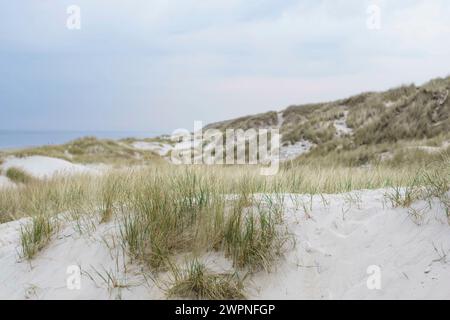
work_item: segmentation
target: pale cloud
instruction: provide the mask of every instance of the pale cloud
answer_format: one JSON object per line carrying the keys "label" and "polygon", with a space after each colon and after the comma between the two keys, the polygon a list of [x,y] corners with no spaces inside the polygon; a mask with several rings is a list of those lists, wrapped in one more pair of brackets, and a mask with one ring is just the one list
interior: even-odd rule
{"label": "pale cloud", "polygon": [[446,40],[450,38],[450,2],[438,0],[436,1],[427,1],[421,0],[415,5],[393,14],[390,18],[389,30],[387,30],[387,34],[392,33],[392,37],[396,38],[406,49],[420,49],[429,51],[431,54],[444,52],[450,53],[450,43]]}
{"label": "pale cloud", "polygon": [[[8,31],[0,33],[0,70],[4,76],[0,81],[0,106],[10,117],[0,119],[0,127],[14,128],[125,129],[168,131],[180,126],[188,126],[196,119],[206,122],[280,108],[293,104],[329,100],[368,90],[379,90],[404,83],[423,82],[430,78],[449,74],[450,34],[450,2],[443,0],[310,0],[306,1],[246,0],[109,0],[45,1],[26,0],[5,3],[0,13],[0,29]],[[70,31],[65,28],[66,6],[76,3],[81,7],[82,27],[80,31]],[[381,7],[381,30],[370,30],[366,27],[367,7],[370,3]]]}

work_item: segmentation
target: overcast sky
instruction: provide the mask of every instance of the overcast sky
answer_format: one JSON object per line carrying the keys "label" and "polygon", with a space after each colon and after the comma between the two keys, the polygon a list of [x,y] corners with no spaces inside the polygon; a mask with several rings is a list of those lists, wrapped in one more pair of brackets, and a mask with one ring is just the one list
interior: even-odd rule
{"label": "overcast sky", "polygon": [[[194,119],[209,122],[271,110],[279,110],[289,105],[330,100],[369,90],[380,90],[406,83],[420,84],[431,78],[450,75],[450,0],[387,0],[383,1],[339,0],[73,0],[1,0],[0,15],[0,129],[21,130],[145,130],[170,133],[177,128],[192,128]],[[66,26],[68,5],[77,4],[81,10],[81,30],[69,30]],[[381,29],[375,30],[367,27],[368,6],[376,3],[381,9]]]}

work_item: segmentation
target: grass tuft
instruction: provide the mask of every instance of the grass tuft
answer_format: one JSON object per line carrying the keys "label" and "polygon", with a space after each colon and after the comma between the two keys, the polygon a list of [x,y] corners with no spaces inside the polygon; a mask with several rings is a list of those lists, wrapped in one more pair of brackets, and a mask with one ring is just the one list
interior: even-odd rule
{"label": "grass tuft", "polygon": [[237,202],[232,214],[228,217],[225,226],[224,243],[227,256],[232,258],[234,266],[240,268],[246,267],[252,270],[257,270],[262,269],[269,270],[272,263],[277,257],[281,255],[283,245],[287,237],[285,233],[281,231],[281,226],[277,226],[277,216],[273,213],[259,206],[253,210],[244,211],[239,202]]}
{"label": "grass tuft", "polygon": [[7,169],[6,174],[6,176],[12,181],[16,183],[21,183],[26,184],[31,182],[35,179],[34,178],[21,169],[13,167]]}
{"label": "grass tuft", "polygon": [[34,216],[29,224],[21,228],[21,241],[22,255],[25,259],[30,260],[49,243],[53,234],[57,231],[57,227],[55,223],[52,218],[46,215],[38,215]]}
{"label": "grass tuft", "polygon": [[414,186],[408,186],[404,188],[397,186],[391,188],[391,191],[385,194],[386,198],[390,201],[393,207],[398,207],[409,208],[413,202],[417,201],[422,197],[423,193],[421,189]]}
{"label": "grass tuft", "polygon": [[450,223],[450,157],[447,155],[443,155],[443,160],[435,163],[431,164],[432,170],[424,171],[423,176],[424,183],[428,199],[438,199]]}
{"label": "grass tuft", "polygon": [[209,272],[204,264],[195,259],[187,264],[186,268],[182,270],[176,267],[172,268],[172,274],[174,283],[168,291],[168,296],[193,299],[202,299],[225,300],[245,299],[243,279],[242,281],[236,273],[232,274],[216,274]]}

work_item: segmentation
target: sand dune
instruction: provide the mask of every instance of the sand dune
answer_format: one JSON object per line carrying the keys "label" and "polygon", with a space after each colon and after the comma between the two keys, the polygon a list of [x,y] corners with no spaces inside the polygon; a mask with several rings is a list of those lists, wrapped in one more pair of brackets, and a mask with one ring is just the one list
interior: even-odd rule
{"label": "sand dune", "polygon": [[1,167],[5,170],[7,170],[12,167],[18,168],[23,170],[27,173],[37,178],[48,178],[56,174],[79,174],[83,173],[94,174],[99,173],[99,169],[94,166],[90,166],[72,163],[68,161],[60,159],[42,156],[31,156],[22,158],[12,157],[6,158]]}
{"label": "sand dune", "polygon": [[[320,196],[311,197],[304,195],[285,195],[286,208],[284,213],[287,225],[295,240],[295,246],[289,244],[286,256],[277,262],[272,272],[257,272],[247,284],[247,296],[251,299],[383,299],[448,298],[450,294],[450,263],[445,256],[450,250],[450,228],[445,214],[438,203],[432,203],[432,209],[427,209],[423,221],[413,221],[407,209],[390,207],[384,199],[385,190],[355,191],[347,194]],[[19,260],[19,227],[28,221],[24,219],[0,225],[0,298],[13,299],[107,299],[111,298],[136,299],[165,299],[163,291],[151,281],[146,281],[138,267],[124,258],[119,247],[112,245],[119,235],[117,222],[99,225],[90,235],[79,235],[70,221],[63,224],[58,236],[30,263]],[[67,268],[72,265],[80,266],[83,271],[80,291],[66,288]],[[366,272],[374,265],[380,270],[381,289],[368,289],[367,281],[371,275]],[[126,288],[112,290],[99,275],[111,272]],[[224,259],[209,260],[210,269],[225,268]],[[426,202],[415,202],[413,208],[428,208]]]}

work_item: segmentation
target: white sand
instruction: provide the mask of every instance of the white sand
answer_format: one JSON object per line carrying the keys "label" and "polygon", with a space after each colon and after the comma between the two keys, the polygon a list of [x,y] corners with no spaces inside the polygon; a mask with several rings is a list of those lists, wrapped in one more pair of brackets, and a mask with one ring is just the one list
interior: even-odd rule
{"label": "white sand", "polygon": [[344,111],[344,117],[343,117],[340,119],[334,121],[333,124],[335,128],[336,132],[336,136],[340,137],[341,136],[348,135],[352,135],[353,133],[353,129],[347,126],[347,122],[348,111]]}
{"label": "white sand", "polygon": [[[433,209],[426,211],[426,217],[420,226],[411,220],[407,209],[392,209],[384,203],[383,191],[352,192],[351,195],[334,195],[325,197],[330,204],[324,206],[320,197],[316,195],[312,205],[313,209],[309,218],[303,212],[291,209],[287,215],[295,233],[297,241],[297,248],[289,254],[285,262],[270,276],[260,275],[253,280],[260,285],[261,291],[254,298],[281,299],[408,299],[425,298],[450,299],[450,259],[438,261],[440,257],[434,249],[434,245],[445,254],[450,253],[450,228],[445,214],[438,204],[434,204]],[[369,290],[367,286],[367,267],[377,265],[381,271],[381,290]],[[426,208],[426,203],[421,202],[414,204],[414,208]],[[301,197],[301,201],[309,205],[309,197]]]}
{"label": "white sand", "polygon": [[[184,141],[177,143],[173,146],[169,144],[154,142],[136,141],[131,145],[136,149],[141,150],[152,151],[158,154],[162,157],[171,162],[170,152],[174,152],[175,157],[181,158],[192,153],[195,159],[202,161],[202,156],[210,150],[214,150],[216,146],[212,143],[205,144],[201,150],[200,154],[200,141],[195,140],[193,141]],[[280,146],[279,155],[279,161],[286,161],[294,159],[299,156],[310,151],[314,145],[312,142],[305,140],[300,140],[295,143],[284,146]],[[278,123],[277,127],[280,128],[284,121],[283,114],[284,113],[280,112],[277,114],[278,118]],[[350,128],[342,128],[342,131],[351,130]]]}
{"label": "white sand", "polygon": [[2,176],[0,174],[0,188],[6,187],[10,187],[15,186],[15,184],[7,178],[8,177]]}
{"label": "white sand", "polygon": [[277,113],[277,125],[278,129],[281,129],[282,125],[283,125],[285,120],[283,115],[283,111]]}
{"label": "white sand", "polygon": [[[19,234],[20,226],[26,224],[27,219],[22,220],[0,225],[0,299],[104,299],[129,298],[138,299],[163,298],[161,291],[148,286],[146,281],[141,275],[133,275],[133,267],[125,276],[118,270],[122,270],[122,260],[121,255],[117,260],[115,254],[120,250],[108,249],[104,242],[108,242],[116,231],[113,224],[100,225],[91,236],[81,236],[70,227],[64,228],[42,253],[29,263],[20,260],[18,253]],[[67,273],[69,266],[80,266],[82,273],[81,290],[69,290],[66,283],[71,274]],[[126,283],[130,286],[123,290],[115,290],[110,288],[102,278],[107,276],[107,272],[113,275],[118,275],[117,280],[121,283]]]}
{"label": "white sand", "polygon": [[132,144],[133,147],[139,150],[152,151],[158,154],[163,157],[168,155],[168,153],[172,150],[172,146],[171,145],[157,142],[153,142],[137,141]]}
{"label": "white sand", "polygon": [[48,178],[56,174],[78,174],[83,173],[94,174],[98,174],[99,170],[94,166],[90,166],[72,163],[68,161],[60,159],[42,156],[31,156],[22,158],[12,157],[6,158],[1,167],[5,171],[12,167],[15,167],[23,170],[29,174],[37,178]]}
{"label": "white sand", "polygon": [[[247,285],[248,297],[252,299],[399,299],[431,298],[450,299],[450,258],[440,258],[450,252],[450,228],[442,208],[435,202],[430,211],[424,202],[415,203],[414,208],[424,208],[425,218],[420,224],[410,218],[407,208],[393,209],[385,203],[382,190],[372,191],[356,191],[348,194],[325,196],[325,203],[320,196],[313,196],[312,211],[306,215],[303,208],[311,205],[309,196],[286,195],[286,224],[297,242],[278,263],[271,273],[258,272]],[[0,225],[0,298],[13,299],[37,298],[42,299],[108,299],[112,298],[163,299],[165,294],[150,281],[146,283],[141,275],[136,273],[137,267],[127,264],[127,274],[121,257],[115,260],[117,249],[110,251],[105,243],[113,244],[112,237],[119,233],[114,223],[102,225],[91,235],[80,236],[66,223],[59,235],[29,264],[18,259],[20,225],[27,221],[23,220]],[[70,290],[66,288],[67,270],[68,265],[80,265],[83,271],[81,290]],[[95,270],[105,276],[105,270],[109,270],[123,282],[132,286],[127,288],[108,290],[107,285],[100,279]],[[369,290],[366,284],[368,277],[367,268],[373,265],[379,266],[381,273],[381,290]],[[212,259],[210,267],[215,270],[228,268],[225,259]]]}
{"label": "white sand", "polygon": [[408,149],[415,149],[427,152],[432,154],[435,153],[439,153],[446,150],[446,149],[450,147],[450,141],[445,141],[440,145],[442,146],[416,146],[408,147]]}
{"label": "white sand", "polygon": [[384,103],[384,104],[386,108],[390,108],[395,105],[395,102],[391,101],[388,101]]}
{"label": "white sand", "polygon": [[314,145],[312,142],[305,140],[301,140],[293,144],[291,144],[287,146],[281,146],[280,149],[279,155],[280,161],[285,161],[292,160],[301,155],[305,153],[309,152]]}

